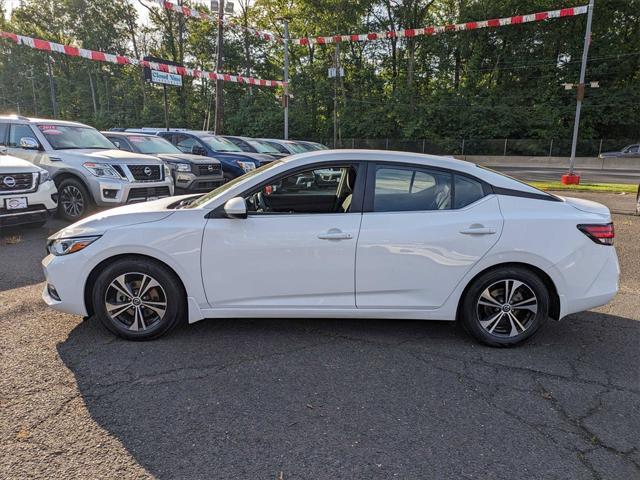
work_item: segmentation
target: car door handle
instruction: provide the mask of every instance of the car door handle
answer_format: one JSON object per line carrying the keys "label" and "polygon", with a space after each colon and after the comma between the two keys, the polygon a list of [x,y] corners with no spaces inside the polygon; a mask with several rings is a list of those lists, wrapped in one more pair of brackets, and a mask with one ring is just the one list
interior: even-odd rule
{"label": "car door handle", "polygon": [[353,238],[351,234],[343,232],[338,229],[330,229],[330,230],[317,236],[319,239],[328,240],[345,240]]}
{"label": "car door handle", "polygon": [[467,235],[489,235],[494,234],[496,233],[496,229],[492,228],[478,227],[471,227],[467,229],[465,229],[460,231],[460,233]]}

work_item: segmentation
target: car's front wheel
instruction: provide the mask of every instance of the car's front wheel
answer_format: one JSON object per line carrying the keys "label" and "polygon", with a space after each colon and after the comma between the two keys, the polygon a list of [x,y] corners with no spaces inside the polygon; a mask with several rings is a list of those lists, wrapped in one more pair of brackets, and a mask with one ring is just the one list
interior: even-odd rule
{"label": "car's front wheel", "polygon": [[91,199],[89,193],[83,183],[73,178],[66,178],[57,185],[59,195],[58,212],[59,216],[63,219],[71,222],[75,222],[79,220],[89,212],[91,207]]}
{"label": "car's front wheel", "polygon": [[92,294],[93,310],[105,327],[117,335],[130,340],[149,340],[159,337],[174,327],[184,316],[186,309],[186,297],[181,283],[174,273],[160,263],[140,258],[124,258],[114,262],[103,270],[96,279]]}
{"label": "car's front wheel", "polygon": [[467,330],[480,341],[491,346],[510,346],[521,342],[532,336],[548,318],[549,306],[549,292],[543,281],[534,273],[526,268],[516,267],[503,267],[485,273],[473,281],[466,293],[461,305],[460,319]]}

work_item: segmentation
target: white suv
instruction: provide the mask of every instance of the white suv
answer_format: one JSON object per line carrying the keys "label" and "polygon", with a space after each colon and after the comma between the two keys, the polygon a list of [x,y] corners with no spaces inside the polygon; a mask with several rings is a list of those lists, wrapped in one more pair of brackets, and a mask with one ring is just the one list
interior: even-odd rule
{"label": "white suv", "polygon": [[167,197],[173,195],[173,181],[169,168],[156,157],[118,150],[110,141],[94,128],[80,123],[46,119],[36,119],[19,116],[0,116],[0,149],[4,149],[10,154],[28,161],[47,170],[56,184],[59,194],[58,214],[67,221],[76,221],[87,214],[93,206],[109,207]]}
{"label": "white suv", "polygon": [[54,212],[57,207],[57,190],[47,171],[19,158],[6,155],[0,155],[0,227],[28,224],[32,226],[40,226],[45,223],[50,213]]}

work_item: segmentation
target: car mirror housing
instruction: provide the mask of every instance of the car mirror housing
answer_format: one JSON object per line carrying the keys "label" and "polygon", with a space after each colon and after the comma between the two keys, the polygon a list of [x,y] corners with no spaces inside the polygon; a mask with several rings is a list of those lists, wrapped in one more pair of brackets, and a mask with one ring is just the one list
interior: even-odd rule
{"label": "car mirror housing", "polygon": [[31,137],[22,137],[19,142],[20,148],[32,150],[37,150],[41,147],[40,146],[37,140]]}
{"label": "car mirror housing", "polygon": [[224,206],[225,213],[228,218],[243,219],[247,219],[247,208],[246,203],[244,198],[240,197],[234,197],[226,202]]}
{"label": "car mirror housing", "polygon": [[195,155],[206,156],[207,154],[206,150],[201,146],[197,145],[193,145],[191,151],[191,153]]}

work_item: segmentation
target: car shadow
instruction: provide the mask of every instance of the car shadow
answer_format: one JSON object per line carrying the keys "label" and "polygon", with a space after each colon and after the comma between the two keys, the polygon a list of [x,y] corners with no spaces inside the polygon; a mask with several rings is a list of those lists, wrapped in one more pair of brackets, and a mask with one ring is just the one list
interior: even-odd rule
{"label": "car shadow", "polygon": [[[59,356],[74,375],[91,418],[118,440],[148,472],[159,478],[388,478],[394,474],[413,479],[431,471],[434,478],[482,477],[490,469],[537,471],[541,477],[561,471],[577,479],[586,466],[573,449],[583,436],[573,419],[609,392],[638,391],[640,322],[590,311],[556,322],[550,321],[530,342],[513,349],[490,348],[476,343],[452,322],[279,319],[208,320],[180,328],[153,342],[129,342],[112,337],[94,318],[79,324],[58,347]],[[550,440],[540,433],[548,424]],[[499,451],[500,467],[494,465]]]}

